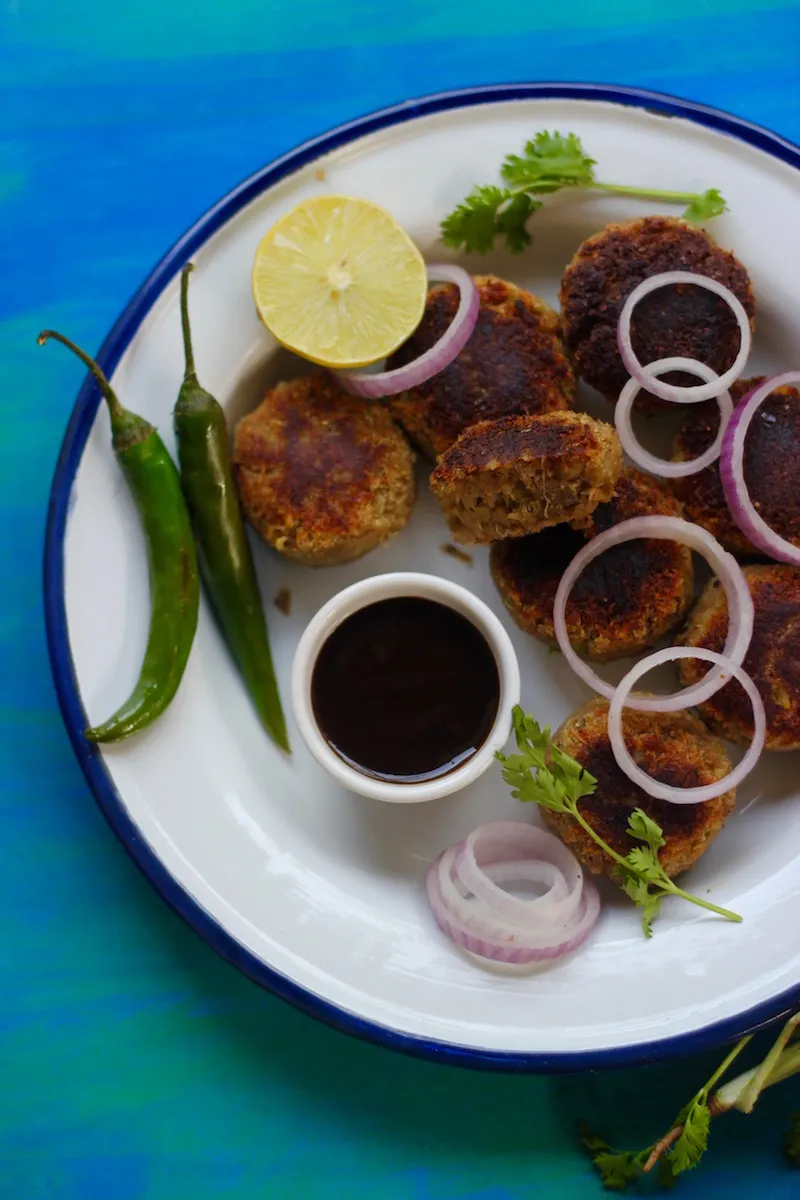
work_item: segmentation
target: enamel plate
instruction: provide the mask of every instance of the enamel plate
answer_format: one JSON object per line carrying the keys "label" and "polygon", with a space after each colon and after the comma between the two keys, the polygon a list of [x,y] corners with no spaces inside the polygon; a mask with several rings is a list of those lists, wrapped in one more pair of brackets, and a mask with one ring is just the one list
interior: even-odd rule
{"label": "enamel plate", "polygon": [[[800,807],[797,756],[768,754],[740,791],[737,813],[688,879],[691,890],[743,914],[743,925],[727,923],[677,900],[666,900],[652,942],[643,941],[636,910],[610,886],[597,930],[575,955],[525,976],[480,969],[439,934],[427,909],[423,881],[431,859],[482,821],[506,818],[536,821],[537,813],[514,802],[495,767],[467,791],[425,805],[382,804],[344,792],[315,764],[292,725],[294,758],[282,759],[261,730],[204,601],[187,674],[174,705],[153,728],[125,745],[96,751],[83,740],[82,728],[107,716],[130,691],[143,653],[150,610],[145,554],[136,514],[110,447],[108,418],[88,383],[78,397],[54,480],[47,537],[45,592],[50,652],[65,722],[94,794],[121,841],[160,893],[213,947],[257,981],[320,1019],[388,1046],[475,1066],[536,1070],[592,1067],[673,1056],[729,1039],[783,1013],[800,1001]],[[579,86],[544,85],[495,88],[433,97],[367,117],[300,148],[247,181],[207,214],[160,263],[117,322],[99,355],[124,403],[156,424],[172,450],[171,411],[183,372],[176,273],[190,257],[197,263],[190,293],[200,381],[225,404],[230,423],[256,405],[269,385],[304,368],[273,343],[255,316],[249,274],[257,241],[278,217],[303,198],[329,191],[366,197],[388,207],[431,261],[446,257],[436,239],[439,220],[478,182],[491,182],[495,166],[540,128],[577,132],[605,180],[681,189],[721,188],[731,208],[713,230],[749,267],[758,299],[757,340],[748,373],[799,367],[800,150],[764,131],[714,111],[646,93]],[[306,623],[335,592],[366,575],[402,570],[425,571],[465,584],[497,613],[514,640],[521,666],[523,705],[553,727],[590,694],[556,655],[512,626],[489,579],[485,550],[469,566],[441,552],[449,536],[421,472],[419,501],[408,527],[388,546],[349,566],[317,570],[287,564],[258,543],[256,555],[283,695],[287,701],[291,658]],[[556,303],[560,274],[581,241],[608,222],[657,211],[645,202],[574,192],[553,197],[533,220],[534,245],[519,259],[502,253],[464,260],[473,271],[490,270]],[[291,614],[285,617],[272,602],[282,587],[291,591]]]}

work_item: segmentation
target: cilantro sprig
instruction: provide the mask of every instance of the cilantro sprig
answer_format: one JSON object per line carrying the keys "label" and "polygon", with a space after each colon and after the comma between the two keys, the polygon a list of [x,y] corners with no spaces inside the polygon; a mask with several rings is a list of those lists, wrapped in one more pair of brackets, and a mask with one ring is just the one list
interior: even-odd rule
{"label": "cilantro sprig", "polygon": [[512,787],[512,795],[522,802],[533,802],[544,808],[572,816],[583,829],[616,864],[615,876],[630,899],[642,909],[642,927],[646,937],[652,937],[652,925],[666,896],[677,896],[735,922],[741,922],[741,916],[685,891],[668,877],[657,856],[665,842],[662,828],[640,808],[635,808],[629,816],[627,832],[638,843],[625,855],[621,855],[605,842],[579,810],[579,800],[595,792],[597,780],[574,759],[552,743],[549,727],[542,729],[533,717],[524,713],[519,705],[513,711],[513,726],[519,753],[506,756],[501,752],[497,752],[504,780]]}
{"label": "cilantro sprig", "polygon": [[685,220],[696,223],[716,217],[726,210],[726,203],[717,188],[700,193],[664,190],[602,182],[595,178],[596,161],[586,154],[579,138],[573,132],[564,136],[557,132],[541,131],[527,142],[522,155],[508,155],[499,170],[505,185],[476,185],[467,197],[441,222],[441,235],[445,245],[483,253],[491,249],[497,237],[504,237],[507,248],[514,253],[521,253],[532,240],[527,228],[528,219],[543,205],[537,197],[565,188],[585,188],[686,206],[682,214]]}
{"label": "cilantro sprig", "polygon": [[[800,1073],[800,1011],[786,1022],[762,1061],[725,1083],[720,1082],[751,1039],[748,1035],[737,1042],[711,1076],[681,1110],[665,1134],[640,1150],[618,1150],[583,1123],[579,1128],[580,1141],[608,1191],[622,1192],[655,1169],[662,1186],[672,1186],[680,1175],[698,1166],[707,1150],[712,1118],[735,1109],[749,1114],[765,1089]],[[579,811],[579,801],[595,792],[598,782],[581,764],[552,743],[549,727],[543,729],[517,705],[512,714],[518,753],[506,756],[498,751],[504,777],[516,799],[572,816],[597,845],[614,860],[621,883],[633,900],[642,907],[645,932],[650,937],[650,926],[665,895],[674,894],[737,922],[742,918],[682,890],[667,879],[657,855],[664,844],[663,829],[641,809],[634,809],[629,818],[628,832],[639,844],[622,857],[599,836]],[[800,1113],[796,1113],[783,1136],[783,1151],[789,1165],[800,1167]]]}
{"label": "cilantro sprig", "polygon": [[617,1151],[585,1125],[579,1126],[579,1136],[582,1145],[591,1159],[607,1190],[622,1191],[657,1166],[660,1182],[669,1187],[679,1175],[698,1166],[707,1148],[712,1115],[726,1111],[712,1091],[750,1040],[749,1036],[741,1039],[729,1053],[717,1069],[680,1112],[667,1133],[655,1142],[639,1151]]}
{"label": "cilantro sprig", "polygon": [[[679,1175],[698,1166],[707,1148],[712,1118],[734,1109],[749,1114],[765,1089],[800,1073],[800,1042],[796,1037],[800,1022],[800,1011],[786,1022],[761,1062],[718,1087],[719,1082],[751,1040],[748,1035],[736,1043],[717,1069],[681,1111],[668,1131],[654,1143],[637,1151],[617,1150],[583,1123],[579,1127],[579,1139],[607,1190],[621,1192],[657,1167],[660,1183],[670,1187]],[[791,1166],[800,1168],[800,1113],[795,1113],[783,1137],[783,1154]]]}
{"label": "cilantro sprig", "polygon": [[651,1146],[639,1151],[617,1151],[603,1138],[593,1132],[589,1126],[582,1122],[578,1126],[579,1140],[601,1178],[604,1187],[610,1191],[624,1192],[630,1184],[635,1183],[644,1172],[644,1166],[650,1154]]}

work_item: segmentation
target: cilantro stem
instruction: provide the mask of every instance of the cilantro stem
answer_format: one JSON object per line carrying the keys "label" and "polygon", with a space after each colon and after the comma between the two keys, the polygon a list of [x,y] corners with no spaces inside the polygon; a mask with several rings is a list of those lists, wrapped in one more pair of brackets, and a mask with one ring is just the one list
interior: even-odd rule
{"label": "cilantro stem", "polygon": [[[742,1107],[749,1102],[748,1090],[764,1063],[758,1067],[749,1069],[719,1088],[712,1099],[719,1111],[728,1111],[734,1107],[742,1111],[752,1111],[755,1099],[749,1108]],[[779,1052],[776,1060],[771,1052],[767,1055],[770,1065],[769,1072],[758,1093],[800,1072],[800,1045],[793,1045]]]}
{"label": "cilantro stem", "polygon": [[[694,904],[736,923],[742,923],[742,917],[733,911],[723,908],[683,890],[665,875],[664,881],[656,880],[651,881],[666,894],[672,894],[677,895]],[[577,802],[567,800],[569,810],[584,830],[609,857],[626,872],[631,871],[630,863],[621,855],[612,849],[599,835],[580,813]]]}
{"label": "cilantro stem", "polygon": [[707,1097],[713,1088],[726,1072],[738,1056],[751,1040],[753,1035],[747,1035],[738,1041],[717,1069],[708,1080],[702,1089]]}
{"label": "cilantro stem", "polygon": [[569,803],[569,810],[581,826],[607,855],[608,855],[619,865],[624,868],[629,867],[623,856],[614,851],[597,833],[594,829],[586,820],[580,812],[576,803]]}
{"label": "cilantro stem", "polygon": [[588,187],[617,194],[655,200],[663,200],[677,204],[690,204],[697,199],[698,193],[611,184],[594,180]]}
{"label": "cilantro stem", "polygon": [[777,1066],[789,1041],[800,1022],[800,1013],[797,1013],[785,1024],[769,1052],[739,1096],[737,1106],[742,1112],[747,1113],[751,1112],[762,1090],[771,1081],[771,1077]]}
{"label": "cilantro stem", "polygon": [[765,1081],[764,1088],[769,1087],[786,1079],[800,1072],[800,1045],[795,1044],[784,1050]]}
{"label": "cilantro stem", "polygon": [[723,917],[728,920],[737,923],[742,923],[743,919],[741,915],[687,892],[679,887],[669,879],[668,883],[658,885],[671,894],[677,895],[694,904]]}
{"label": "cilantro stem", "polygon": [[684,1128],[683,1122],[679,1122],[649,1148],[649,1153],[642,1167],[642,1172],[648,1175],[664,1155],[682,1135]]}
{"label": "cilantro stem", "polygon": [[502,237],[511,253],[521,253],[532,240],[527,228],[529,218],[543,206],[541,198],[560,190],[577,188],[645,199],[660,203],[685,205],[681,218],[691,223],[707,221],[725,212],[726,204],[718,189],[710,188],[699,193],[601,182],[594,177],[596,161],[586,154],[579,138],[573,133],[563,135],[542,130],[526,142],[522,154],[506,155],[500,170],[502,184],[475,185],[465,199],[441,222],[441,233],[445,244],[483,253],[491,249],[497,237]]}
{"label": "cilantro stem", "polygon": [[[715,1086],[750,1042],[751,1035],[739,1040],[704,1085],[682,1110],[670,1129],[652,1145],[640,1151],[616,1151],[585,1126],[581,1126],[581,1142],[591,1157],[604,1185],[610,1190],[623,1191],[641,1175],[648,1175],[658,1163],[662,1182],[670,1185],[678,1175],[697,1166],[707,1147],[710,1119],[736,1108],[744,1112],[751,1112],[763,1089],[800,1072],[800,1042],[790,1043],[800,1024],[800,1011],[785,1023],[767,1055],[759,1065],[744,1072],[713,1092]],[[791,1165],[800,1166],[800,1113],[784,1138],[785,1153]]]}
{"label": "cilantro stem", "polygon": [[[699,1098],[702,1103],[706,1103],[712,1089],[751,1040],[752,1034],[739,1040],[694,1098]],[[678,1120],[668,1131],[664,1136],[654,1143],[642,1169],[644,1174],[648,1174],[658,1162],[662,1155],[676,1142],[683,1132],[684,1124],[682,1120]],[[711,1116],[717,1115],[725,1110],[721,1105],[712,1099],[709,1105],[709,1111]]]}
{"label": "cilantro stem", "polygon": [[[694,192],[669,190],[627,185],[621,185],[593,180],[589,183],[577,181],[565,181],[560,184],[561,189],[571,187],[586,190],[599,190],[615,194],[654,200],[662,200],[677,204],[692,204],[698,197],[698,193]],[[509,199],[518,195],[527,193],[532,190],[529,183],[507,188]]]}

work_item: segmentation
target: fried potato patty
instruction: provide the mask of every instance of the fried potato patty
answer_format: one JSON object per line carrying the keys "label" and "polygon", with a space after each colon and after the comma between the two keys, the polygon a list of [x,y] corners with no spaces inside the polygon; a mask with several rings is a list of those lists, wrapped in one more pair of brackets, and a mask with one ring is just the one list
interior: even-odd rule
{"label": "fried potato patty", "polygon": [[565,521],[588,516],[600,503],[610,499],[622,466],[622,450],[614,428],[583,413],[553,412],[539,416],[512,417],[473,426],[441,457],[429,480],[456,540],[466,544],[489,543],[507,537],[519,537]]}
{"label": "fried potato patty", "polygon": [[[638,843],[627,832],[628,817],[637,806],[661,825],[666,843],[659,852],[660,863],[671,878],[690,868],[701,857],[724,824],[735,804],[735,790],[701,804],[674,804],[651,797],[634,784],[616,764],[607,734],[608,701],[596,697],[582,706],[565,721],[553,737],[554,744],[577,760],[598,781],[595,793],[579,801],[581,814],[614,851],[624,856]],[[697,717],[687,711],[675,713],[646,713],[627,709],[622,717],[627,746],[638,764],[656,780],[680,788],[702,786],[723,778],[732,769],[723,746]],[[544,821],[594,874],[613,875],[615,864],[568,814],[541,809]]]}
{"label": "fried potato patty", "polygon": [[[464,349],[450,365],[418,388],[390,397],[391,412],[427,457],[435,458],[449,448],[464,429],[479,422],[511,415],[535,414],[572,407],[575,396],[575,379],[560,334],[560,316],[539,298],[494,276],[475,276],[481,304],[477,325]],[[425,315],[413,336],[390,358],[389,367],[399,367],[420,356],[439,340],[450,324],[458,307],[459,293],[454,284],[442,284],[430,288]]]}
{"label": "fried potato patty", "polygon": [[[625,300],[638,284],[650,276],[677,269],[708,276],[728,287],[739,299],[753,324],[755,302],[748,273],[731,253],[720,248],[705,231],[678,218],[655,216],[607,226],[580,246],[563,275],[560,295],[564,336],[578,374],[607,398],[615,402],[628,377],[617,348],[617,324]],[[660,289],[643,298],[634,311],[631,328],[633,347],[640,361],[645,364],[665,357],[682,356],[701,360],[720,374],[732,365],[739,348],[740,336],[736,319],[723,299],[704,289],[689,284]],[[691,376],[673,372],[662,378],[683,385],[698,382]]]}
{"label": "fried potato patty", "polygon": [[[649,647],[681,620],[693,597],[693,572],[691,551],[677,542],[652,539],[639,539],[612,547],[587,565],[574,584],[565,610],[569,639],[578,653],[593,660],[605,661],[630,655]],[[660,514],[680,517],[682,507],[665,484],[631,468],[619,477],[612,500],[599,505],[577,530],[564,523],[528,537],[500,541],[492,547],[490,562],[492,576],[506,608],[520,628],[552,646],[557,645],[553,622],[553,603],[560,578],[576,553],[591,539],[616,524],[634,517]]]}
{"label": "fried potato patty", "polygon": [[354,560],[378,546],[405,526],[413,505],[415,490],[412,451],[384,407],[352,397],[341,390],[328,373],[318,372],[310,376],[282,383],[269,391],[261,404],[237,424],[234,440],[234,465],[239,493],[247,519],[269,544],[289,558],[314,566],[334,565]]}
{"label": "fried potato patty", "polygon": [[[744,477],[751,500],[766,523],[782,537],[800,548],[800,490],[797,485],[797,467],[800,460],[800,391],[792,387],[782,387],[771,393],[756,412],[746,436],[744,446]],[[675,493],[682,499],[687,518],[703,526],[729,551],[743,558],[763,556],[733,521],[723,490],[717,462],[700,472],[674,480]],[[719,411],[716,400],[687,406],[686,415],[674,441],[672,460],[680,462],[696,458],[712,444],[719,427]],[[738,381],[729,390],[735,404],[764,380],[764,376]]]}
{"label": "fried potato patty", "polygon": [[[800,569],[780,564],[744,566],[743,571],[754,602],[755,616],[753,636],[743,666],[756,685],[764,703],[767,717],[766,748],[772,750],[792,750],[800,748]],[[749,744],[753,735],[753,721],[750,701],[738,682],[731,681],[699,708],[700,715],[716,733],[736,743]],[[726,596],[715,578],[707,584],[689,618],[679,641],[684,645],[722,651],[727,631],[728,613]],[[688,685],[703,677],[709,669],[708,663],[689,659],[676,662],[681,683]]]}

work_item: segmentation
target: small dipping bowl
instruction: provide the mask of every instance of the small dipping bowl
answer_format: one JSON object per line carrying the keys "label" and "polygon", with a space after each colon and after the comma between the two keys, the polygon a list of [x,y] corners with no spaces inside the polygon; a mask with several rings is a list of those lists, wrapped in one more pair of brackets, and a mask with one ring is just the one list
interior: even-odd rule
{"label": "small dipping bowl", "polygon": [[[336,595],[319,610],[303,633],[294,657],[291,680],[291,702],[301,735],[313,756],[336,781],[352,791],[371,798],[396,803],[419,803],[454,793],[478,779],[491,766],[496,751],[505,745],[511,729],[513,708],[520,699],[520,675],[518,661],[509,636],[498,619],[486,604],[461,586],[438,577],[417,572],[402,572],[371,577],[350,586]],[[499,681],[499,695],[495,719],[485,739],[465,761],[435,777],[418,781],[396,781],[377,778],[344,760],[331,746],[319,726],[312,701],[312,682],[317,659],[323,646],[337,627],[359,610],[380,602],[399,598],[422,598],[452,609],[470,622],[482,637],[494,657]]]}

